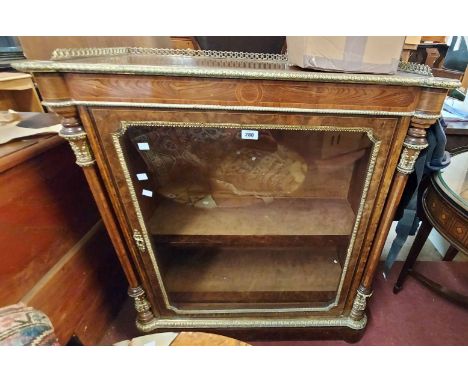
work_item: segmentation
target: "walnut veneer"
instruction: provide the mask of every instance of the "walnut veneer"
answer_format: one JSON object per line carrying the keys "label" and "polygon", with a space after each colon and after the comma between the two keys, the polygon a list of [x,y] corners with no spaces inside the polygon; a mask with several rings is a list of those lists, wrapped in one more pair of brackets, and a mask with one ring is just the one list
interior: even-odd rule
{"label": "walnut veneer", "polygon": [[[366,325],[366,300],[372,295],[372,282],[384,243],[409,173],[420,150],[426,146],[425,131],[438,117],[448,89],[458,86],[458,81],[405,72],[392,76],[309,72],[288,66],[285,56],[214,53],[149,49],[118,48],[114,49],[63,50],[56,52],[54,61],[29,61],[15,65],[18,69],[34,73],[47,107],[63,116],[62,136],[69,140],[88,181],[130,286],[129,293],[135,300],[138,327],[143,331],[194,330],[229,333],[247,338],[294,336],[356,340]],[[173,128],[174,134],[179,127],[241,129],[246,126],[268,134],[287,146],[291,140],[308,165],[306,179],[299,191],[307,207],[288,207],[288,202],[264,200],[264,204],[242,209],[199,210],[164,203],[159,195],[152,199],[142,197],[143,186],[131,177],[146,165],[125,135],[127,131],[156,131],[161,124]],[[328,149],[322,152],[319,147],[332,147],[335,139],[352,139],[343,145],[352,145],[356,136],[367,145],[352,152]],[[232,270],[232,290],[216,275],[227,268]],[[316,256],[316,267],[307,269],[303,246]],[[246,220],[255,223],[255,234],[246,234]],[[327,305],[315,303],[331,296],[336,299]],[[221,246],[220,252],[206,260],[215,246]],[[310,157],[304,148],[319,144]],[[307,215],[307,226],[298,225],[302,215]],[[305,130],[302,139],[290,132]],[[206,248],[205,252],[193,252],[196,245]],[[264,213],[265,225],[255,217]],[[224,200],[219,192],[213,196],[215,200]],[[255,310],[248,304],[250,300],[256,301]],[[264,251],[271,246],[280,252]],[[310,200],[321,194],[315,205]],[[284,229],[275,223],[284,221]],[[277,218],[271,220],[268,210]]]}

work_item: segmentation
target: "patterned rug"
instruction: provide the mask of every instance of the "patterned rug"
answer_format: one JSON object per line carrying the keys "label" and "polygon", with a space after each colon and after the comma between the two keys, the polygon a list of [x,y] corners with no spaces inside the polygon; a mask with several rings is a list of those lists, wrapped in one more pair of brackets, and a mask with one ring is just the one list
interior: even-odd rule
{"label": "patterned rug", "polygon": [[58,341],[51,323],[47,316],[43,313],[21,303],[0,308],[0,345],[25,346],[54,345],[59,345]]}

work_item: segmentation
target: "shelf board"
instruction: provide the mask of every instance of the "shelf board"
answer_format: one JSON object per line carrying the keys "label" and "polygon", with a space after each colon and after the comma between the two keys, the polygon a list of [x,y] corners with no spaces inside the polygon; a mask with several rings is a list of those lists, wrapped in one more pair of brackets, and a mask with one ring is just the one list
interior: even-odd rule
{"label": "shelf board", "polygon": [[326,246],[334,246],[347,247],[349,240],[349,235],[276,235],[272,236],[266,235],[177,235],[153,235],[153,241],[157,246],[166,245],[181,247],[189,247],[199,245],[207,247],[227,246],[234,247],[285,247]]}
{"label": "shelf board", "polygon": [[207,249],[184,249],[171,252],[167,260],[163,277],[167,289],[174,302],[201,303],[217,302],[230,303],[255,302],[261,303],[276,302],[299,302],[328,301],[335,296],[342,270],[338,260],[336,248],[314,247],[316,248],[252,249],[227,248]]}
{"label": "shelf board", "polygon": [[[165,236],[173,236],[171,241],[176,241],[178,235],[180,241],[187,240],[184,236],[190,237],[208,235],[214,240],[216,236],[229,236],[258,237],[261,242],[261,237],[274,236],[284,237],[289,236],[327,236],[348,237],[352,230],[355,219],[355,215],[347,200],[339,199],[289,198],[282,198],[269,203],[262,203],[241,207],[204,209],[181,204],[164,199],[156,208],[149,222],[149,230],[155,237],[155,242],[162,242]],[[170,242],[171,238],[166,238]]]}

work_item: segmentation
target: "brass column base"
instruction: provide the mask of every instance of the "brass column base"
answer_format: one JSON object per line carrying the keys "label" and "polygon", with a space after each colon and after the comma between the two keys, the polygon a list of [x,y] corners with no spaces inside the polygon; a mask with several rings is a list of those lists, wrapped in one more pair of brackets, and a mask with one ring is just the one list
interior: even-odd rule
{"label": "brass column base", "polygon": [[151,306],[147,300],[145,293],[141,286],[134,287],[136,288],[129,287],[128,291],[128,295],[134,299],[134,306],[137,313],[137,327],[146,325],[154,320],[155,318],[151,310]]}
{"label": "brass column base", "polygon": [[371,297],[372,291],[368,289],[361,285],[358,289],[357,292],[350,315],[350,318],[356,321],[362,320],[365,315],[365,311],[367,298]]}

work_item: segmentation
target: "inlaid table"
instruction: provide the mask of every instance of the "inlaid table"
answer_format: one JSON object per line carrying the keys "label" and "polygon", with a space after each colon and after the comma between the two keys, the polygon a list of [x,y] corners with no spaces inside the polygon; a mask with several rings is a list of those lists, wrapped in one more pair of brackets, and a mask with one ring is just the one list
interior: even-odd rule
{"label": "inlaid table", "polygon": [[439,294],[468,308],[468,297],[447,289],[413,269],[419,254],[433,227],[451,244],[443,259],[450,262],[459,252],[468,254],[468,148],[461,152],[453,156],[451,164],[445,169],[434,174],[428,187],[424,194],[422,203],[424,214],[420,228],[399,276],[394,288],[394,293],[398,293],[402,288],[406,277],[410,274]]}

